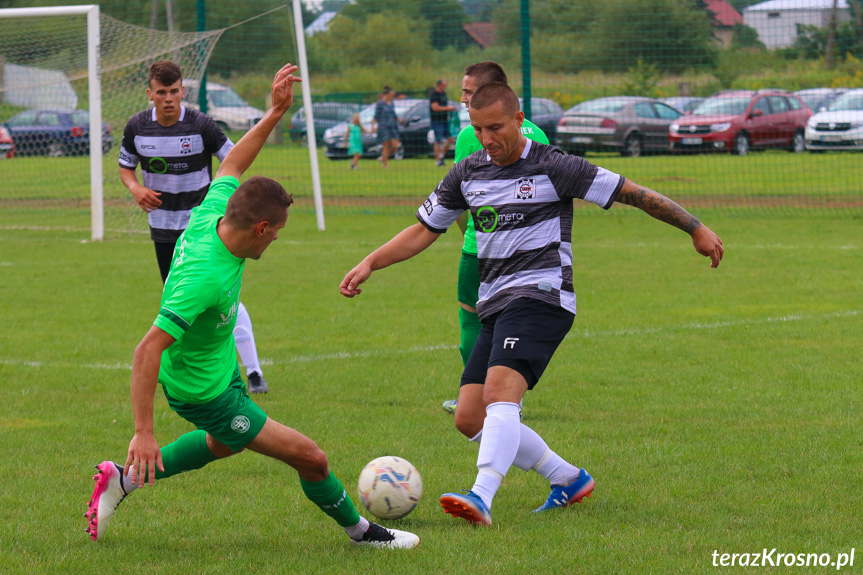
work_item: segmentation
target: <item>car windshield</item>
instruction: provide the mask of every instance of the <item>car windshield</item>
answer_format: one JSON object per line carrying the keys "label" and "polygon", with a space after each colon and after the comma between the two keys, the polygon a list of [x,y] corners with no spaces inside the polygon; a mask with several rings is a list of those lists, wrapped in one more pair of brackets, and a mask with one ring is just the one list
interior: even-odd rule
{"label": "car windshield", "polygon": [[89,115],[87,111],[75,111],[70,114],[70,118],[73,124],[78,126],[85,125],[89,124]]}
{"label": "car windshield", "polygon": [[840,111],[863,110],[863,92],[849,92],[841,96],[828,106],[828,111]]}
{"label": "car windshield", "polygon": [[730,114],[739,115],[744,113],[752,98],[749,95],[744,97],[732,97],[710,98],[701,103],[692,113],[694,115],[722,114]]}
{"label": "car windshield", "polygon": [[221,107],[243,107],[249,105],[243,101],[237,93],[232,90],[210,90],[208,93],[212,101],[214,106]]}
{"label": "car windshield", "polygon": [[819,103],[829,96],[829,94],[823,93],[812,93],[808,94],[797,94],[810,109],[814,111]]}
{"label": "car windshield", "polygon": [[571,113],[618,113],[626,106],[628,102],[619,100],[607,99],[600,99],[580,103],[566,112]]}

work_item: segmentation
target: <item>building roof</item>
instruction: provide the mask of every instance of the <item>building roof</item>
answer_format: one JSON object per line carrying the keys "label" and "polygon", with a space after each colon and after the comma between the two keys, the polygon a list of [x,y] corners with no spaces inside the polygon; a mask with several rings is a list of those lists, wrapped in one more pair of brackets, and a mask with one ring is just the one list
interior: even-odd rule
{"label": "building roof", "polygon": [[493,43],[495,35],[495,28],[493,23],[474,23],[463,25],[464,30],[481,48],[486,49]]}
{"label": "building roof", "polygon": [[335,11],[327,11],[321,13],[316,19],[305,28],[305,32],[306,36],[312,36],[317,33],[322,32],[326,32],[328,29],[330,21],[339,13]]}
{"label": "building roof", "polygon": [[[768,0],[768,1],[745,8],[743,12],[762,11],[805,10],[830,10],[833,6],[833,0]],[[838,0],[838,9],[848,9],[848,5],[847,0]]]}
{"label": "building roof", "polygon": [[736,24],[743,24],[743,17],[738,11],[725,0],[705,0],[706,8],[713,12],[719,26],[724,27],[732,27]]}

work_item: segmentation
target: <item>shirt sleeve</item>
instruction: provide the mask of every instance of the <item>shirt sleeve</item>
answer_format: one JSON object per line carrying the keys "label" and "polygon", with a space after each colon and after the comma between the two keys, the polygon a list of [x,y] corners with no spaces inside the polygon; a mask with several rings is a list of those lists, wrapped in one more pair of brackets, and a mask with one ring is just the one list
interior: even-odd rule
{"label": "shirt sleeve", "polygon": [[434,233],[445,233],[458,216],[469,208],[461,192],[461,184],[465,171],[463,164],[456,164],[438,185],[434,192],[429,196],[417,211],[416,216],[425,227]]}
{"label": "shirt sleeve", "polygon": [[174,278],[170,276],[163,295],[160,311],[153,324],[179,341],[199,315],[216,302],[211,301],[213,294],[217,294],[218,290],[208,289],[209,279],[194,274],[184,273],[174,282]]}
{"label": "shirt sleeve", "polygon": [[599,167],[580,157],[564,153],[556,148],[550,148],[544,161],[548,169],[547,173],[552,182],[560,198],[580,199],[592,203],[609,210],[625,180],[622,176],[603,168]]}
{"label": "shirt sleeve", "polygon": [[473,153],[482,148],[476,136],[473,127],[469,125],[462,129],[459,133],[456,142],[454,164],[459,162]]}
{"label": "shirt sleeve", "polygon": [[135,118],[134,116],[127,123],[125,127],[123,137],[121,141],[119,156],[119,167],[134,170],[137,166],[139,162],[134,141],[135,135],[135,130],[133,126]]}
{"label": "shirt sleeve", "polygon": [[223,161],[234,144],[211,118],[205,116],[206,120],[202,132],[202,137],[204,141],[205,151],[217,157],[220,162]]}

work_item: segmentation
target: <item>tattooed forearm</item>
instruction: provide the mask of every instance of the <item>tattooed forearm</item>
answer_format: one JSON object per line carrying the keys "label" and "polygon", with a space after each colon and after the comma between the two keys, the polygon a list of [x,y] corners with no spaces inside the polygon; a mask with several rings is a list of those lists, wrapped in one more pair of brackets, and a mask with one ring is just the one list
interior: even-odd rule
{"label": "tattooed forearm", "polygon": [[700,221],[672,200],[648,188],[636,184],[627,180],[617,196],[616,201],[636,207],[657,219],[691,234],[702,225]]}

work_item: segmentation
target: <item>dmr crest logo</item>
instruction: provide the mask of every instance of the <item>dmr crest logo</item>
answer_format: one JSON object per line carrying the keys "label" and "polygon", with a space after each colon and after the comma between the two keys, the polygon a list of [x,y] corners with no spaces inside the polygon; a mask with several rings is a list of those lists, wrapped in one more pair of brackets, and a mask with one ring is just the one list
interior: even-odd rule
{"label": "dmr crest logo", "polygon": [[231,429],[235,432],[241,434],[245,433],[249,430],[250,426],[250,422],[248,418],[244,415],[238,415],[233,418],[231,425]]}
{"label": "dmr crest logo", "polygon": [[179,138],[179,154],[183,155],[192,154],[192,143],[190,137]]}
{"label": "dmr crest logo", "polygon": [[521,179],[516,182],[515,191],[514,195],[515,199],[521,199],[523,200],[535,198],[536,192],[536,186],[535,179],[531,178],[527,178],[525,179]]}

